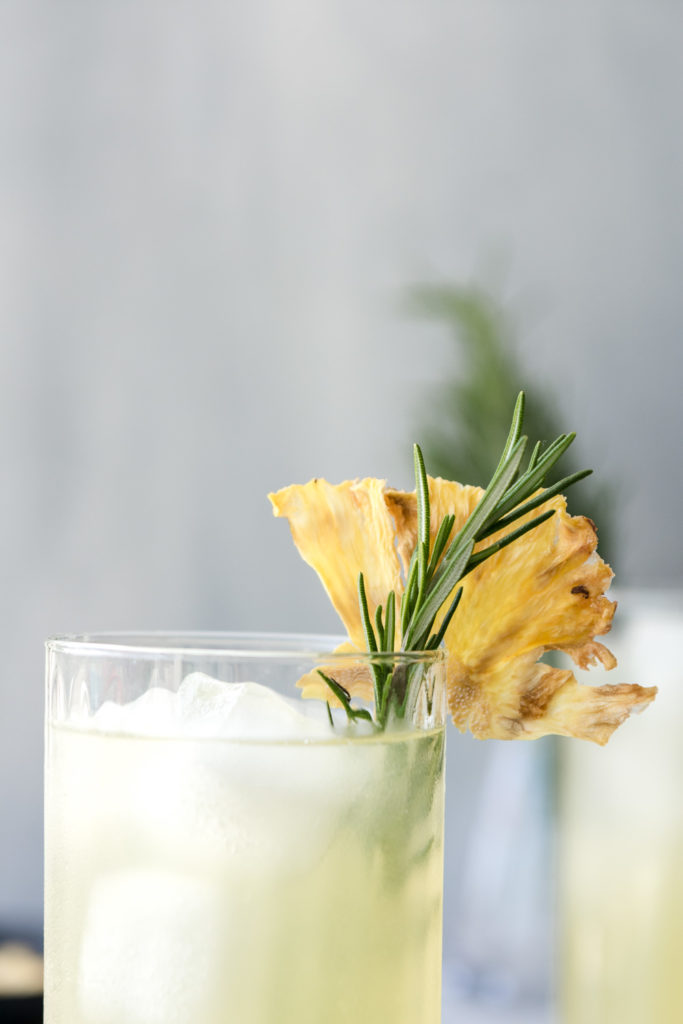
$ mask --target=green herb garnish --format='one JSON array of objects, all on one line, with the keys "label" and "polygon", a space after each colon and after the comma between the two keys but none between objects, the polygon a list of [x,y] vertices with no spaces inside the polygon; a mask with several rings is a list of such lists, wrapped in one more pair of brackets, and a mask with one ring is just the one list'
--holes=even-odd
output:
[{"label": "green herb garnish", "polygon": [[[408,569],[398,618],[400,629],[400,650],[405,652],[435,649],[441,645],[461,599],[463,589],[457,585],[471,571],[491,556],[550,518],[555,510],[549,509],[476,552],[474,548],[477,543],[506,528],[592,472],[588,470],[573,473],[548,487],[542,487],[547,475],[574,440],[575,433],[562,434],[544,450],[540,441],[535,444],[525,468],[521,468],[529,439],[522,434],[525,397],[521,391],[517,398],[508,436],[498,464],[481,499],[459,532],[451,539],[455,518],[447,514],[441,522],[430,551],[430,504],[426,471],[420,445],[413,446],[417,505],[417,540]],[[378,655],[372,664],[375,708],[375,726],[384,728],[391,710],[399,717],[405,717],[409,698],[411,666],[406,664],[394,669],[380,655],[396,650],[396,595],[391,590],[384,605],[377,608],[373,624],[366,599],[364,575],[360,572],[358,582],[359,603],[368,652]],[[319,670],[320,675],[343,705],[350,721],[360,719],[374,720],[368,711],[352,708],[348,693],[334,680]],[[446,605],[447,610],[439,627],[435,630],[436,617]]]}]

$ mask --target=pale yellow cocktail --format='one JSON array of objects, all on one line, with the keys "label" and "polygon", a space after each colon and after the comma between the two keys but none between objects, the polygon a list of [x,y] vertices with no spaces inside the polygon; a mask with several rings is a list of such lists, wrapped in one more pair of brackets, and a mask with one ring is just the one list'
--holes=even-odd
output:
[{"label": "pale yellow cocktail", "polygon": [[[397,1024],[438,1024],[440,1019],[443,847],[443,719],[376,732],[361,722],[356,730],[299,712],[297,704],[254,684],[221,682],[193,673],[174,691],[156,687],[128,706],[106,701],[96,713],[48,722],[46,813],[46,1024],[340,1024],[387,1021]],[[236,687],[243,687],[235,706],[228,706]]]}]

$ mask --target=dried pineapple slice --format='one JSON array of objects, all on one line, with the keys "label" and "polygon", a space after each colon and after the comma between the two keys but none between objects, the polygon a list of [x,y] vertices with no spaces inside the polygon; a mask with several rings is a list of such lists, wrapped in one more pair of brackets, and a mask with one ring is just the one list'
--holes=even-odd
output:
[{"label": "dried pineapple slice", "polygon": [[[612,577],[611,569],[596,555],[597,533],[589,519],[569,516],[563,497],[554,497],[530,516],[552,507],[555,515],[480,565],[462,580],[463,598],[445,636],[449,709],[457,727],[480,738],[533,738],[552,733],[579,737],[603,744],[632,711],[642,709],[653,700],[657,689],[630,685],[581,687],[570,670],[552,667],[539,661],[544,652],[558,650],[567,653],[582,669],[599,661],[608,669],[616,665],[613,654],[594,638],[608,632],[616,606],[603,595]],[[371,615],[392,588],[402,594],[399,557],[404,577],[417,538],[416,494],[385,489],[384,482],[369,479],[332,486],[321,480],[270,495],[276,515],[287,516],[300,553],[317,571],[343,621],[353,645],[365,647],[356,589],[358,571],[365,573]],[[429,477],[432,541],[444,514],[455,515],[454,533],[463,525],[482,495],[481,489]],[[367,681],[359,680],[347,686],[352,694],[368,698]],[[306,694],[325,697],[325,686],[309,679]]]},{"label": "dried pineapple slice", "polygon": [[[385,481],[368,478],[331,485],[323,479],[314,479],[303,485],[292,485],[269,495],[275,516],[285,516],[289,521],[294,541],[304,560],[315,569],[345,627],[351,643],[341,645],[335,653],[347,653],[365,650],[365,638],[359,610],[357,583],[359,572],[364,572],[369,611],[373,618],[377,606],[385,601],[390,590],[400,593],[403,588],[400,565],[394,544],[394,524],[384,499]],[[335,668],[334,676],[352,695],[368,702],[373,698],[373,685],[370,673],[357,665],[347,670]],[[325,699],[333,706],[340,704],[314,670],[298,681],[304,697]]]},{"label": "dried pineapple slice", "polygon": [[400,563],[394,544],[395,534],[393,521],[384,499],[385,481],[369,478],[332,485],[322,479],[314,479],[303,485],[293,485],[269,495],[275,515],[286,517],[289,521],[294,541],[302,557],[318,574],[353,643],[361,650],[365,648],[365,639],[360,616],[357,589],[358,573],[364,572],[369,610],[373,617],[377,606],[384,603],[390,590],[402,591]]}]

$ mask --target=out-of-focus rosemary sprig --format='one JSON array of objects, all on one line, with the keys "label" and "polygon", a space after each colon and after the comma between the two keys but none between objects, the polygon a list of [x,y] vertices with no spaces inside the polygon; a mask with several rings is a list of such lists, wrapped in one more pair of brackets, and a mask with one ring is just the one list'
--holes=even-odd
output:
[{"label": "out-of-focus rosemary sprig", "polygon": [[[502,279],[489,276],[486,282],[452,282],[421,284],[409,288],[405,294],[404,312],[436,324],[447,343],[445,363],[438,382],[425,393],[418,407],[419,418],[416,432],[432,476],[485,486],[500,451],[500,443],[509,425],[508,413],[521,389],[526,391],[525,432],[532,438],[552,438],[561,431],[561,403],[554,382],[538,376],[540,369],[527,363],[524,346],[520,347],[519,331],[526,318],[515,305],[498,294]],[[588,481],[581,489],[580,512],[600,524],[600,552],[607,563],[617,558],[616,489],[600,471],[601,482]],[[564,476],[583,466],[577,443],[563,456]],[[553,484],[560,466],[547,476],[547,483]],[[568,493],[569,513],[579,512]],[[590,436],[585,437],[583,451],[591,442]]]},{"label": "out-of-focus rosemary sprig", "polygon": [[[408,569],[400,607],[400,650],[405,652],[429,650],[440,647],[462,595],[461,580],[482,562],[550,518],[555,510],[548,509],[475,552],[474,545],[507,527],[590,474],[591,470],[575,472],[547,487],[542,486],[548,474],[574,440],[575,433],[562,434],[544,450],[540,441],[536,443],[524,469],[523,465],[528,439],[522,432],[525,400],[524,392],[520,392],[516,401],[512,421],[504,449],[489,484],[477,505],[457,534],[451,539],[455,517],[447,514],[439,525],[434,542],[430,547],[430,507],[427,474],[419,444],[414,446],[417,511],[417,540]],[[378,657],[372,660],[376,726],[384,728],[392,703],[397,714],[405,713],[409,670],[392,669],[387,659],[384,665],[381,655],[394,650],[396,626],[396,594],[391,590],[384,605],[378,606],[373,625],[366,600],[364,575],[361,571],[358,582],[359,603],[368,651]],[[350,719],[361,716],[347,701],[341,700]],[[436,617],[447,604],[447,609],[439,627],[435,630]],[[320,673],[339,699],[333,681]]]}]

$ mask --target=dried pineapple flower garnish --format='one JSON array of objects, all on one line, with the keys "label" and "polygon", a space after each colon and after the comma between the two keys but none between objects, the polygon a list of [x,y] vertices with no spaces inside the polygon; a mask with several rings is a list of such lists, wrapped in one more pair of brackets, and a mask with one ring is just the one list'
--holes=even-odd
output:
[{"label": "dried pineapple flower garnish", "polygon": [[[613,654],[594,638],[609,631],[616,606],[605,595],[613,573],[597,554],[597,533],[590,519],[570,516],[560,491],[587,474],[579,473],[545,489],[539,487],[548,471],[574,437],[562,437],[541,456],[538,444],[523,475],[518,472],[526,440],[520,436],[524,398],[520,395],[505,451],[487,490],[428,477],[416,445],[416,492],[406,493],[388,489],[384,481],[368,479],[331,485],[320,478],[270,494],[275,516],[287,517],[299,553],[317,572],[343,622],[353,647],[392,650],[395,642],[394,607],[398,605],[402,649],[419,650],[444,644],[447,651],[447,685],[449,706],[455,726],[480,738],[534,738],[551,733],[586,738],[602,745],[631,713],[653,701],[657,689],[632,685],[580,686],[571,670],[553,667],[538,660],[548,651],[564,651],[582,669],[599,662],[609,670],[617,664]],[[351,697],[369,698],[373,688],[362,675],[343,682]],[[303,680],[305,696],[331,697],[325,676]],[[387,703],[375,692],[376,706]]]}]

